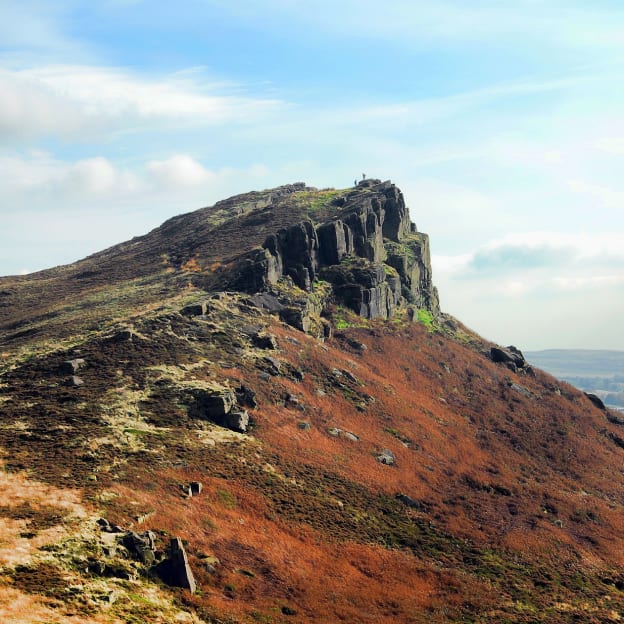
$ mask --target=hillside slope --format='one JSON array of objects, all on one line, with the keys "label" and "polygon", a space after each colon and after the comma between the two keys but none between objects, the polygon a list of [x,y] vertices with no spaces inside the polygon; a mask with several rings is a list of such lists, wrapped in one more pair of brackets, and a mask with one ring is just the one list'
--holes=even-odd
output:
[{"label": "hillside slope", "polygon": [[[0,523],[0,620],[8,622],[617,622],[624,615],[623,419],[594,405],[583,393],[526,364],[517,349],[498,349],[440,311],[431,278],[427,237],[411,225],[401,192],[388,182],[368,181],[355,189],[318,191],[300,184],[237,197],[170,221],[151,233],[76,263],[30,276],[0,279],[1,310],[0,443],[2,457]],[[180,537],[196,588],[170,543]]]}]

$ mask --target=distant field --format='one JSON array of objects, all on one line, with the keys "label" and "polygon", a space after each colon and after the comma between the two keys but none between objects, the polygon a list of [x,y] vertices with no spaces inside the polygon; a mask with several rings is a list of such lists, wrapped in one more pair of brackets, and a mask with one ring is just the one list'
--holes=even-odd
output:
[{"label": "distant field", "polygon": [[546,371],[558,378],[566,381],[587,392],[592,392],[600,396],[607,405],[620,408],[624,407],[624,351],[596,350],[546,350],[525,352],[526,359],[533,365]]},{"label": "distant field", "polygon": [[624,375],[624,351],[597,350],[553,349],[549,350],[524,352],[526,359],[534,365],[556,376],[572,376],[611,377],[617,375]]}]

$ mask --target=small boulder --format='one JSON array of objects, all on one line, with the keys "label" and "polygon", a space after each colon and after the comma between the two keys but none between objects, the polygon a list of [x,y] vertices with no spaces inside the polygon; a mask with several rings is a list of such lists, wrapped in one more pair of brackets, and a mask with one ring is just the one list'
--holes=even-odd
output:
[{"label": "small boulder", "polygon": [[266,366],[266,370],[270,375],[275,376],[279,375],[281,370],[281,362],[275,358],[267,356],[263,358],[263,362]]},{"label": "small boulder", "polygon": [[132,328],[127,327],[118,330],[109,338],[110,342],[117,343],[126,342],[130,342],[134,339],[135,334]]},{"label": "small boulder", "polygon": [[64,361],[60,366],[60,371],[62,374],[75,375],[79,370],[85,366],[86,362],[83,358],[78,358],[70,360]]},{"label": "small boulder", "polygon": [[407,495],[402,493],[398,493],[395,498],[406,506],[415,509],[422,510],[425,508],[421,502],[414,499]]},{"label": "small boulder", "polygon": [[256,333],[252,339],[253,343],[257,348],[267,350],[278,350],[278,344],[276,339],[273,335],[266,333]]},{"label": "small boulder", "polygon": [[191,496],[196,496],[200,495],[203,489],[203,484],[200,482],[194,481],[189,484],[189,492]]},{"label": "small boulder", "polygon": [[391,450],[387,449],[383,449],[380,454],[377,455],[376,459],[381,463],[387,465],[395,465],[396,458],[394,454]]},{"label": "small boulder", "polygon": [[202,316],[206,315],[207,309],[207,305],[205,301],[201,303],[188,305],[181,309],[181,314],[189,317]]}]

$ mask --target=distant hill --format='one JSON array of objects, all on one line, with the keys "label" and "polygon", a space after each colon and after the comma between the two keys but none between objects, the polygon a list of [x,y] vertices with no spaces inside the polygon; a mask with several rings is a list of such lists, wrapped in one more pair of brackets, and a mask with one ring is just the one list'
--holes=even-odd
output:
[{"label": "distant hill", "polygon": [[573,385],[587,392],[591,392],[600,396],[608,405],[616,407],[624,407],[624,351],[601,350],[554,349],[539,351],[525,352],[525,356],[532,364]]}]

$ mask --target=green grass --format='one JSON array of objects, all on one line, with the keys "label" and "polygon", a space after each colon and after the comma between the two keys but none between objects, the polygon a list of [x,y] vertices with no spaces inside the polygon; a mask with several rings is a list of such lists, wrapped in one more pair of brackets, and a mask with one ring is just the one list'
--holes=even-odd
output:
[{"label": "green grass", "polygon": [[425,309],[418,309],[417,316],[418,322],[424,324],[430,332],[434,332],[436,328],[434,318],[431,312]]},{"label": "green grass", "polygon": [[227,509],[233,509],[237,507],[237,503],[233,495],[228,491],[223,489],[219,489],[216,493],[217,500]]}]

